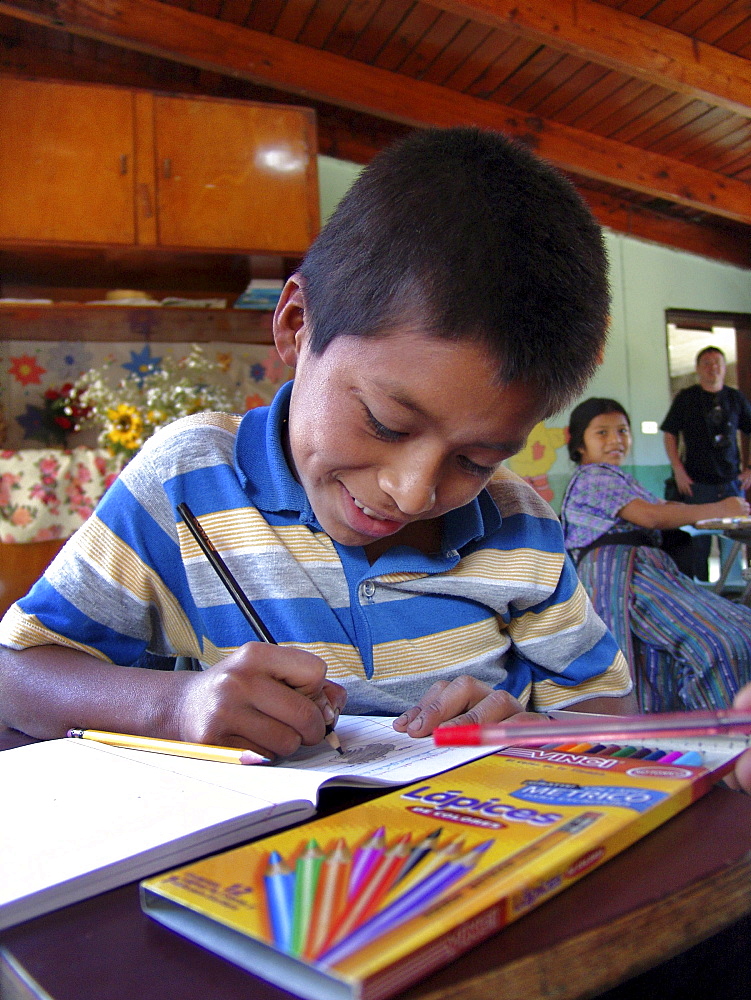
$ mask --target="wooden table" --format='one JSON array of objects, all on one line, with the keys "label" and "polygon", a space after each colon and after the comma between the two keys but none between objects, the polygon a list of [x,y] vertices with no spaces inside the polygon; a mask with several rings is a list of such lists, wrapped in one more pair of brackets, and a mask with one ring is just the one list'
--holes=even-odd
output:
[{"label": "wooden table", "polygon": [[[751,929],[751,798],[718,786],[708,795],[569,889],[401,995],[402,1000],[534,1000],[540,998],[583,1000],[661,964],[731,925]],[[1,941],[0,996],[5,1000],[278,1000],[290,995],[254,977],[149,919],[140,910],[136,882],[4,931]],[[332,811],[341,805],[342,789],[323,792],[321,811]],[[8,731],[0,736],[0,749],[30,741]],[[743,968],[749,969],[748,951],[744,949]],[[671,993],[660,990],[661,1000],[669,1000]]]}]

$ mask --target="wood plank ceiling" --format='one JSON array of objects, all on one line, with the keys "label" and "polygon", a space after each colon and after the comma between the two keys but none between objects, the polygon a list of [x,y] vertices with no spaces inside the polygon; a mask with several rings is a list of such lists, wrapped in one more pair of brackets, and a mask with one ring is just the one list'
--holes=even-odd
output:
[{"label": "wood plank ceiling", "polygon": [[357,162],[367,162],[380,147],[414,127],[468,123],[504,130],[527,143],[570,175],[604,226],[751,268],[751,5],[748,0],[421,0],[23,0],[0,2],[0,71],[311,105],[318,111],[320,151]]}]

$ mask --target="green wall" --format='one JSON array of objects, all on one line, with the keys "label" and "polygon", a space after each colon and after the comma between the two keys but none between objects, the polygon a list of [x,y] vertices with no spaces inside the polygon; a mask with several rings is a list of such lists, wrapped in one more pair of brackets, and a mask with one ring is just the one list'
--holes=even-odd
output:
[{"label": "green wall", "polygon": [[[617,398],[630,413],[634,434],[633,471],[646,487],[662,495],[663,481],[670,471],[660,435],[644,435],[640,429],[642,421],[662,421],[670,402],[665,316],[666,309],[679,309],[751,313],[751,271],[660,246],[605,230],[609,258],[612,299],[610,335],[604,361],[585,394]],[[326,219],[361,168],[356,165],[326,157],[319,157],[322,220]],[[556,508],[572,470],[565,448],[557,448],[555,462],[545,473],[554,494],[553,504]],[[549,427],[566,427],[568,412],[547,420]]]},{"label": "green wall", "polygon": [[359,165],[325,156],[319,154],[318,161],[318,169],[321,223],[325,223],[344,194],[362,169]]}]

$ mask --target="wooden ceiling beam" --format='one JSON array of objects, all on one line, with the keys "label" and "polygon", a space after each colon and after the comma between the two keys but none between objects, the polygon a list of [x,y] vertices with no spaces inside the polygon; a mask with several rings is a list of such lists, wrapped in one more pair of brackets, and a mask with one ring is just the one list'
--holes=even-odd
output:
[{"label": "wooden ceiling beam", "polygon": [[619,233],[700,256],[729,263],[748,270],[751,260],[751,233],[736,227],[730,229],[724,228],[724,224],[715,225],[668,217],[643,206],[631,204],[602,192],[594,192],[581,185],[576,186],[600,225]]},{"label": "wooden ceiling beam", "polygon": [[514,109],[333,55],[152,0],[132,0],[118,5],[106,0],[24,0],[22,5],[0,2],[0,13],[92,38],[270,86],[311,99],[322,100],[412,126],[472,124],[509,133],[525,141],[542,156],[567,171],[686,205],[699,210],[749,224],[751,220],[750,185],[692,165],[543,119],[518,114]]},{"label": "wooden ceiling beam", "polygon": [[673,30],[591,0],[484,0],[425,0],[429,5],[491,27],[508,30],[528,40],[546,45],[670,90],[680,92],[751,118],[751,61]]}]

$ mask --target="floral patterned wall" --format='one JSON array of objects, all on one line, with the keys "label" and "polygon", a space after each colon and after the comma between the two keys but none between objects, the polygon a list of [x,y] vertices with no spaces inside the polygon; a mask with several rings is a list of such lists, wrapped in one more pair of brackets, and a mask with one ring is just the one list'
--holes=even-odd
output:
[{"label": "floral patterned wall", "polygon": [[[269,402],[281,384],[291,376],[273,346],[212,343],[199,348],[189,344],[162,344],[0,341],[0,449],[0,542],[4,544],[67,539],[87,517],[129,457],[159,424],[187,412],[208,408],[206,402],[225,401],[224,409],[238,413]],[[56,421],[66,422],[70,404],[58,394],[62,387],[104,369],[104,374],[94,380],[109,402],[99,409],[112,414],[107,423],[72,432]],[[133,386],[155,386],[152,404],[138,412],[132,401],[139,398]]]},{"label": "floral patterned wall", "polygon": [[[4,416],[5,436],[0,438],[0,445],[7,450],[38,448],[53,443],[44,432],[44,416],[52,396],[65,384],[74,382],[84,373],[110,362],[108,376],[114,385],[124,377],[157,371],[168,363],[177,362],[189,355],[192,345],[159,343],[145,344],[123,343],[2,341],[0,345],[0,405]],[[203,353],[212,366],[217,385],[224,389],[233,402],[232,409],[240,412],[269,402],[280,385],[292,374],[283,364],[273,346],[213,342],[203,346]],[[96,444],[97,430],[85,429],[79,433],[68,435],[67,447]]]}]

